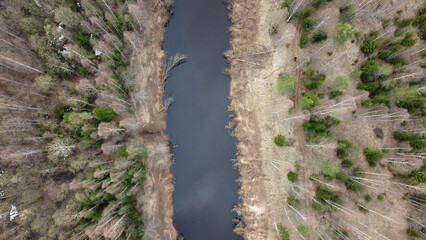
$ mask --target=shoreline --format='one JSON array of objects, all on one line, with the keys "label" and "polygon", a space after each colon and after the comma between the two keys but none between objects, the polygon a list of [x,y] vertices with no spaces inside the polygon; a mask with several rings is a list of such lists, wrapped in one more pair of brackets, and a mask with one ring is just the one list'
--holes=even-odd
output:
[{"label": "shoreline", "polygon": [[[266,230],[268,225],[267,216],[269,212],[264,203],[268,201],[262,201],[254,195],[261,193],[261,195],[266,196],[264,189],[264,181],[260,175],[262,172],[262,163],[256,160],[260,152],[260,145],[248,139],[259,134],[256,118],[253,112],[247,109],[247,99],[249,83],[246,80],[245,76],[249,70],[244,64],[232,57],[242,48],[249,47],[251,43],[256,41],[259,14],[256,1],[243,1],[233,1],[229,7],[231,11],[230,14],[231,25],[230,30],[230,49],[226,54],[229,62],[230,86],[230,97],[231,101],[229,108],[234,114],[233,120],[235,124],[235,128],[233,134],[237,140],[236,160],[235,164],[238,168],[240,176],[236,181],[241,185],[238,193],[241,200],[235,210],[242,221],[244,228],[236,230],[246,239],[267,239],[267,234]],[[245,19],[250,15],[255,16],[251,19]]]},{"label": "shoreline", "polygon": [[151,102],[147,103],[145,107],[141,107],[133,120],[145,122],[137,130],[139,135],[136,140],[138,142],[143,142],[148,149],[149,156],[145,163],[147,166],[147,171],[143,196],[138,201],[142,204],[143,218],[145,224],[147,236],[150,239],[173,240],[177,239],[178,235],[173,222],[173,209],[172,196],[174,188],[173,181],[173,174],[170,172],[172,164],[172,156],[170,152],[169,140],[169,136],[165,135],[167,110],[163,104],[164,88],[162,76],[163,69],[163,65],[166,55],[162,47],[166,25],[168,21],[167,14],[167,10],[162,1],[150,1],[147,5],[147,11],[149,12],[144,35],[151,39],[141,44],[139,51],[132,60],[132,66],[137,66],[139,70],[137,75],[139,90],[135,95],[146,94],[153,96]]}]

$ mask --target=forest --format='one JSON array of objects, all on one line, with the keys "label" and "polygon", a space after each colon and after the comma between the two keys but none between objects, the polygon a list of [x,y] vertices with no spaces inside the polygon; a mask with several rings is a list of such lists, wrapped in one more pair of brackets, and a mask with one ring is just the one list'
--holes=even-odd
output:
[{"label": "forest", "polygon": [[164,77],[167,73],[163,66],[164,55],[161,49],[162,31],[165,24],[167,6],[149,1],[85,0],[81,1],[49,0],[6,0],[0,2],[1,21],[0,26],[0,109],[1,113],[0,152],[1,170],[0,239],[145,239],[160,238],[163,225],[158,227],[159,207],[151,204],[164,204],[156,198],[161,194],[169,194],[169,190],[159,190],[153,194],[152,185],[160,179],[166,183],[171,180],[167,163],[169,158],[167,138],[161,134],[165,127],[164,119],[167,108],[161,100]]}]

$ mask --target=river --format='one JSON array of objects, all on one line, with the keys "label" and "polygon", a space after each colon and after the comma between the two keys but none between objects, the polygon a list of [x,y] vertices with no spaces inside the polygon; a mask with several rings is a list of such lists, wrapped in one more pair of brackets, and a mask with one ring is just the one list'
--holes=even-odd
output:
[{"label": "river", "polygon": [[166,83],[165,90],[171,93],[174,102],[168,113],[166,133],[171,137],[171,145],[179,145],[172,149],[175,161],[171,171],[175,176],[175,190],[173,195],[174,213],[174,222],[178,232],[183,234],[186,240],[223,240],[240,239],[234,232],[232,219],[237,215],[231,210],[238,201],[238,185],[235,181],[239,173],[233,168],[231,160],[235,154],[235,141],[224,127],[230,119],[227,111],[230,79],[222,73],[228,66],[222,54],[229,48],[229,38],[228,29],[230,25],[227,7],[222,0],[176,0],[173,12],[165,37],[163,47],[169,56],[179,53],[185,54],[187,58],[185,63],[174,69]]}]

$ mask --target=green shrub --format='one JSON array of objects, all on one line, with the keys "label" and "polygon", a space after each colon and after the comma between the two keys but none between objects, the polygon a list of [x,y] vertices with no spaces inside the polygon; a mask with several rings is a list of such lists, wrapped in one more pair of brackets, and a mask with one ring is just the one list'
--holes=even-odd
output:
[{"label": "green shrub", "polygon": [[113,54],[107,57],[106,58],[106,62],[108,67],[113,70],[117,70],[122,69],[127,67],[128,61],[121,51],[123,50],[122,47],[120,51],[116,48],[114,48],[113,53]]},{"label": "green shrub", "polygon": [[144,234],[144,227],[143,223],[141,219],[141,214],[138,210],[136,206],[136,201],[134,197],[132,196],[126,196],[123,201],[123,205],[121,207],[120,212],[123,214],[117,214],[117,217],[125,216],[129,219],[127,225],[130,231],[129,232],[130,239],[142,239],[142,238]]},{"label": "green shrub", "polygon": [[286,0],[282,3],[281,8],[282,9],[286,8],[290,6],[294,0]]},{"label": "green shrub", "polygon": [[319,101],[319,98],[314,94],[307,93],[303,93],[299,103],[302,109],[305,110],[310,110],[313,106],[314,108],[315,104]]},{"label": "green shrub", "polygon": [[297,79],[286,74],[279,76],[277,80],[277,90],[279,94],[284,95],[292,95],[294,91],[297,84]]},{"label": "green shrub", "polygon": [[334,99],[338,97],[343,95],[344,93],[342,91],[338,90],[334,91],[331,91],[330,94],[330,99]]},{"label": "green shrub", "polygon": [[378,53],[378,58],[382,60],[390,62],[389,61],[392,59],[389,59],[391,55],[392,56],[394,53],[394,51],[390,50],[383,50]]},{"label": "green shrub", "polygon": [[290,238],[289,232],[288,231],[286,227],[281,225],[278,225],[278,229],[279,237],[281,240],[289,240]]},{"label": "green shrub", "polygon": [[303,32],[307,33],[314,29],[314,28],[318,21],[317,20],[312,18],[313,17],[309,17],[305,18],[302,22],[302,28]]},{"label": "green shrub", "polygon": [[395,67],[395,68],[407,65],[411,62],[406,59],[402,58],[394,58],[388,61]]},{"label": "green shrub", "polygon": [[313,7],[315,8],[319,8],[328,2],[330,2],[333,0],[315,0],[312,4]]},{"label": "green shrub", "polygon": [[349,39],[353,38],[354,36],[353,32],[354,28],[354,26],[350,24],[342,23],[338,23],[335,28],[333,37],[335,41],[339,44],[343,44]]},{"label": "green shrub", "polygon": [[412,114],[420,110],[424,111],[423,104],[426,100],[426,94],[420,92],[419,87],[421,86],[417,86],[413,85],[415,86],[409,86],[402,88],[394,88],[390,93],[390,98],[393,99],[397,106],[400,107],[406,108],[410,114]]},{"label": "green shrub", "polygon": [[343,22],[347,22],[353,19],[356,13],[356,6],[353,4],[351,4],[344,7],[340,8],[340,20]]},{"label": "green shrub", "polygon": [[287,175],[289,181],[290,180],[291,182],[295,182],[298,181],[298,174],[295,172],[290,171]]},{"label": "green shrub", "polygon": [[359,150],[354,144],[347,140],[340,140],[338,141],[337,156],[338,158],[343,159],[349,156],[352,156],[357,154]]},{"label": "green shrub", "polygon": [[365,200],[368,202],[372,201],[372,199],[373,199],[371,195],[367,194],[365,197]]},{"label": "green shrub", "polygon": [[369,213],[369,210],[365,207],[361,205],[358,205],[359,210],[363,213],[365,214]]},{"label": "green shrub", "polygon": [[308,78],[308,80],[305,84],[306,88],[310,90],[315,90],[319,88],[322,85],[326,78],[326,74],[322,73],[316,76],[317,77],[312,77]]},{"label": "green shrub", "polygon": [[416,36],[414,32],[409,32],[405,34],[405,37],[398,43],[405,47],[410,47],[414,46],[417,42],[417,39],[412,37]]},{"label": "green shrub", "polygon": [[355,36],[356,39],[358,39],[364,35],[364,31],[359,31],[355,32],[354,36]]},{"label": "green shrub", "polygon": [[78,46],[82,48],[88,52],[92,52],[93,51],[92,48],[90,41],[90,35],[88,34],[82,33],[84,34],[78,34],[74,35],[75,41],[74,39],[74,43]]},{"label": "green shrub", "polygon": [[329,129],[334,126],[336,126],[341,123],[340,122],[340,121],[329,116],[327,116],[324,121],[317,118],[313,117],[308,121],[304,122],[302,126],[305,131],[307,131],[310,138],[320,138],[330,136]]},{"label": "green shrub", "polygon": [[310,79],[315,75],[316,71],[315,69],[309,69],[305,71],[301,74],[303,75],[309,79]]},{"label": "green shrub", "polygon": [[371,106],[375,104],[383,103],[387,105],[389,105],[389,101],[390,102],[388,97],[389,93],[393,88],[394,87],[386,87],[386,86],[382,84],[373,83],[363,84],[363,83],[358,85],[358,89],[363,90],[370,92],[369,97],[370,99],[366,100],[365,104],[363,101],[363,106]]},{"label": "green shrub", "polygon": [[320,42],[326,40],[328,37],[327,33],[325,31],[320,28],[316,30],[315,30],[312,35],[312,42],[317,43],[315,42]]},{"label": "green shrub", "polygon": [[85,194],[84,198],[80,201],[80,208],[85,209],[87,209],[87,213],[79,220],[80,225],[84,230],[84,228],[100,219],[105,208],[108,206],[110,202],[116,200],[116,198],[113,194],[105,193],[99,196],[100,192],[100,190],[99,189]]},{"label": "green shrub", "polygon": [[380,79],[383,79],[387,77],[391,74],[392,74],[394,69],[392,65],[390,64],[386,64],[380,64],[378,68],[374,73],[374,76]]},{"label": "green shrub", "polygon": [[379,64],[377,60],[369,60],[362,64],[360,70],[361,70],[361,74],[360,76],[363,83],[368,83],[373,81],[374,80],[373,77],[374,72],[379,68]]},{"label": "green shrub", "polygon": [[404,19],[399,22],[398,26],[401,28],[408,27],[412,23],[414,19],[412,18],[406,18],[408,19]]},{"label": "green shrub", "polygon": [[296,209],[300,209],[301,205],[300,201],[296,198],[292,196],[289,196],[287,199],[287,203],[291,206]]},{"label": "green shrub", "polygon": [[116,152],[116,156],[120,158],[127,158],[129,154],[128,154],[127,150],[127,146],[125,145],[123,145],[123,146],[119,148]]},{"label": "green shrub", "polygon": [[[349,178],[345,181],[345,185],[347,189],[356,192],[363,192],[365,189],[365,187],[361,184],[360,183]],[[356,177],[363,177],[364,175],[364,170],[360,168],[355,168],[352,175]]]},{"label": "green shrub", "polygon": [[423,14],[418,16],[413,20],[412,25],[415,26],[422,28],[426,27],[426,14]]},{"label": "green shrub", "polygon": [[385,28],[386,28],[391,24],[392,20],[390,19],[384,19],[383,22],[382,27]]},{"label": "green shrub", "polygon": [[271,25],[268,31],[270,35],[271,34],[272,35],[277,33],[278,31],[278,24],[274,24],[272,25]]},{"label": "green shrub", "polygon": [[360,70],[355,70],[350,73],[350,77],[353,79],[359,79],[362,73],[362,71]]},{"label": "green shrub", "polygon": [[311,233],[311,228],[309,226],[299,225],[297,228],[298,232],[304,235],[307,235]]},{"label": "green shrub", "polygon": [[345,159],[341,162],[343,163],[341,164],[343,168],[351,168],[353,166],[353,162],[349,160]]},{"label": "green shrub", "polygon": [[336,174],[338,174],[340,170],[340,167],[338,163],[330,160],[324,160],[320,162],[319,169],[320,173],[330,180],[332,180],[336,178]]},{"label": "green shrub", "polygon": [[408,113],[413,114],[421,110],[423,115],[424,109],[423,105],[426,100],[426,94],[424,93],[420,93],[418,87],[411,87],[409,86],[404,88],[392,89],[395,90],[391,92],[391,97],[395,102],[398,107],[400,107],[404,108],[408,110]]},{"label": "green shrub", "polygon": [[349,81],[348,79],[341,76],[337,76],[335,80],[331,86],[331,89],[334,91],[340,90],[344,90],[348,88],[349,86]]},{"label": "green shrub", "polygon": [[337,179],[344,182],[348,180],[348,179],[347,175],[342,172],[338,172],[336,175],[336,179]]},{"label": "green shrub", "polygon": [[384,153],[381,151],[377,149],[368,147],[366,149],[365,147],[363,152],[366,159],[371,167],[375,167],[376,166],[378,161],[382,159],[384,157]]},{"label": "green shrub", "polygon": [[[344,239],[348,239],[349,237],[349,233],[346,231],[342,231],[335,229],[334,228],[333,233],[334,233],[339,236],[342,236],[343,234],[344,238]],[[335,238],[332,239],[335,240]]]},{"label": "green shrub", "polygon": [[307,47],[307,46],[309,42],[309,34],[306,33],[302,33],[301,38],[300,36],[299,44],[300,48],[304,48]]},{"label": "green shrub", "polygon": [[111,108],[107,107],[96,107],[93,111],[94,116],[102,122],[108,122],[112,121],[115,117],[115,113]]},{"label": "green shrub", "polygon": [[93,118],[92,114],[89,112],[76,112],[72,111],[74,112],[69,112],[66,117],[64,122],[71,124],[73,126],[80,127],[90,122]]},{"label": "green shrub", "polygon": [[418,184],[421,183],[425,183],[426,181],[426,171],[423,169],[418,169],[420,170],[415,170],[410,173],[408,177],[411,182],[414,182]]},{"label": "green shrub", "polygon": [[313,11],[313,8],[311,7],[303,9],[300,12],[296,13],[298,18],[303,19],[310,17]]},{"label": "green shrub", "polygon": [[66,105],[60,104],[58,105],[56,105],[53,109],[52,113],[54,116],[58,121],[62,121],[63,118],[65,114],[70,107]]},{"label": "green shrub", "polygon": [[380,33],[380,31],[378,30],[374,30],[376,31],[372,31],[369,33],[369,37],[373,39],[378,37]]},{"label": "green shrub", "polygon": [[380,39],[373,41],[375,40],[371,38],[366,38],[361,46],[361,51],[367,56],[371,55],[373,53],[381,46],[382,42]]},{"label": "green shrub", "polygon": [[340,204],[342,202],[335,192],[325,187],[319,186],[316,189],[316,199],[320,202],[326,204],[326,200],[336,203]]},{"label": "green shrub", "polygon": [[409,143],[411,147],[415,150],[421,150],[426,148],[426,140],[418,139],[416,139],[409,142]]},{"label": "green shrub", "polygon": [[133,156],[130,158],[133,160],[137,160],[144,159],[148,157],[148,152],[146,148],[141,147],[137,147],[135,152]]},{"label": "green shrub", "polygon": [[426,6],[424,6],[418,10],[418,15],[422,15],[426,13]]},{"label": "green shrub", "polygon": [[274,142],[277,146],[281,147],[284,146],[286,142],[286,138],[283,135],[279,134],[274,138]]},{"label": "green shrub", "polygon": [[367,99],[363,101],[362,102],[362,106],[373,106],[374,104],[372,100],[371,99]]},{"label": "green shrub", "polygon": [[347,179],[349,180],[345,181],[345,185],[347,189],[355,192],[363,192],[365,189],[365,187],[361,184],[352,180],[353,179]]},{"label": "green shrub", "polygon": [[86,68],[87,67],[80,66],[78,69],[80,74],[85,77],[87,78],[88,77],[94,73]]},{"label": "green shrub", "polygon": [[311,206],[314,211],[321,212],[323,209],[323,205],[320,204],[320,203],[313,201],[312,202]]},{"label": "green shrub", "polygon": [[408,228],[407,231],[407,235],[413,238],[421,238],[421,234],[419,233],[415,230],[411,228]]},{"label": "green shrub", "polygon": [[394,139],[400,141],[409,141],[414,140],[420,137],[418,137],[418,136],[404,132],[405,131],[395,131],[393,134]]}]

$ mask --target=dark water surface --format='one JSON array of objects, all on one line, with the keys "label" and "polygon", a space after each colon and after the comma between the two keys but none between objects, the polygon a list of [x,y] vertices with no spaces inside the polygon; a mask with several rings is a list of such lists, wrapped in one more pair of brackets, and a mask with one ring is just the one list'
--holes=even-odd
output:
[{"label": "dark water surface", "polygon": [[163,46],[169,57],[179,52],[188,56],[186,62],[173,70],[166,84],[166,91],[171,92],[175,101],[168,113],[167,122],[167,133],[171,138],[172,144],[178,142],[179,146],[173,149],[175,161],[172,171],[176,178],[174,195],[174,221],[178,231],[184,235],[186,240],[205,240],[212,239],[217,240],[240,239],[232,232],[233,224],[232,220],[236,215],[231,210],[238,200],[237,191],[238,186],[235,180],[238,174],[232,165],[231,160],[234,156],[234,139],[230,137],[224,128],[229,119],[226,109],[229,102],[227,98],[229,94],[229,78],[222,73],[227,66],[224,60],[223,53],[229,48],[229,40],[228,29],[230,25],[227,8],[222,0],[176,0],[173,15],[167,30]]}]

